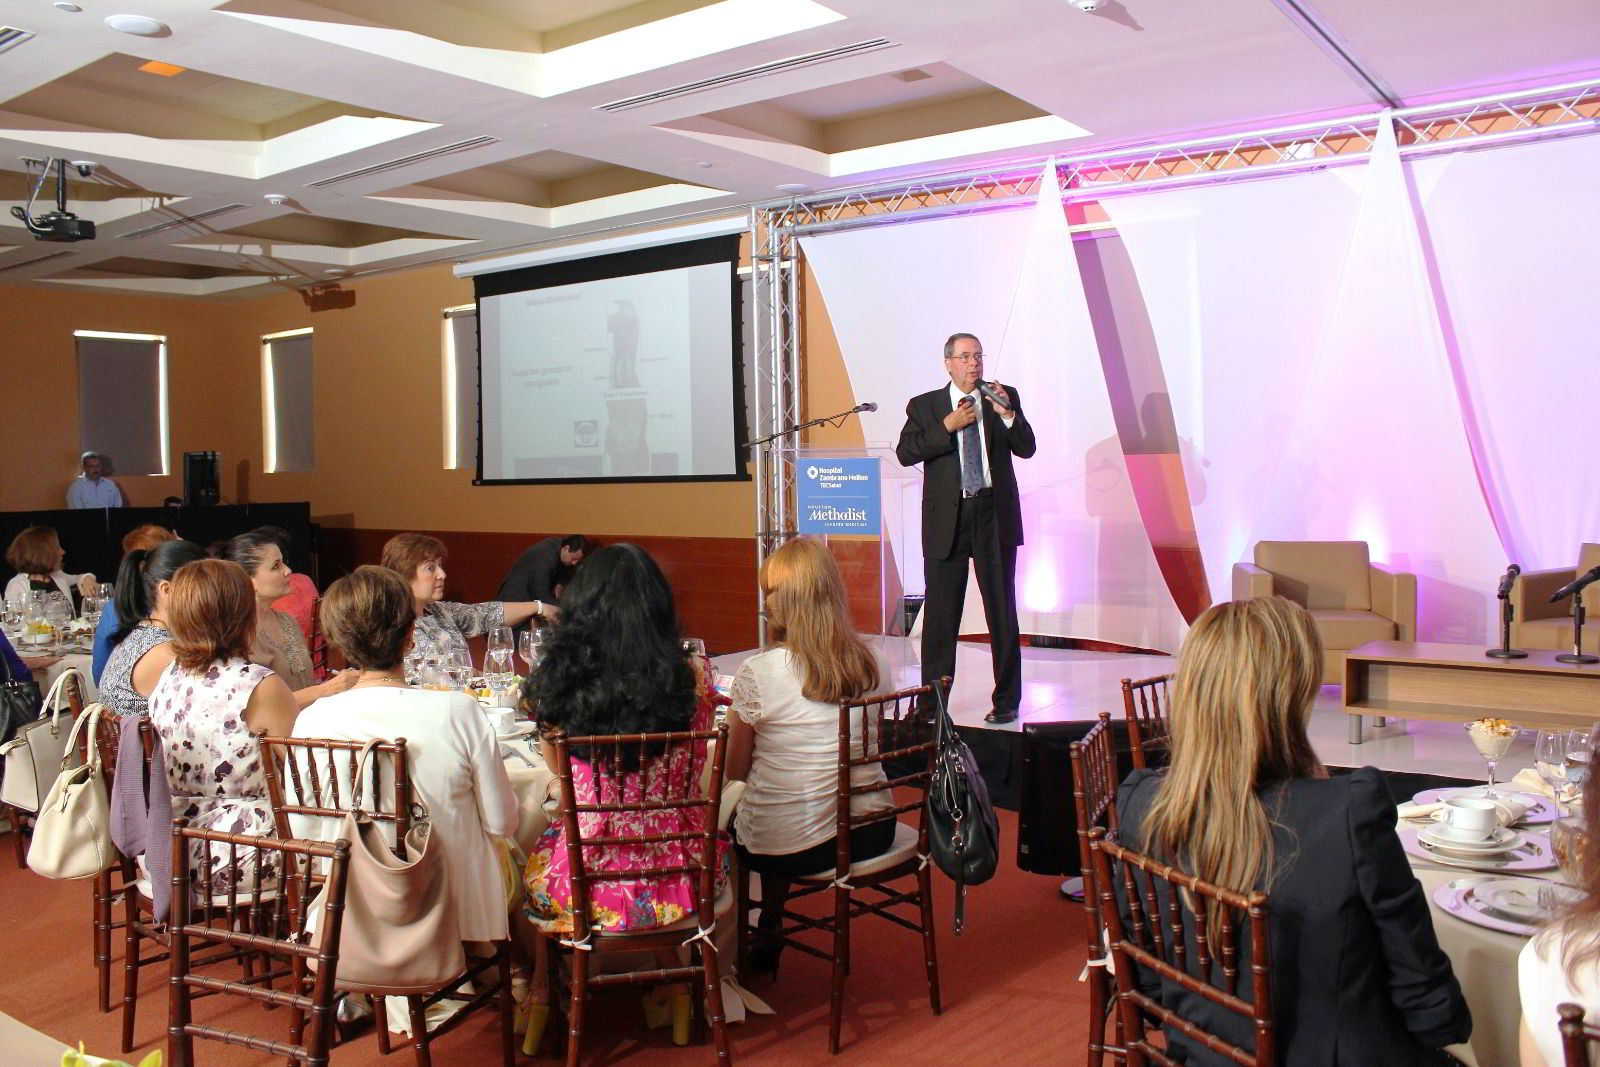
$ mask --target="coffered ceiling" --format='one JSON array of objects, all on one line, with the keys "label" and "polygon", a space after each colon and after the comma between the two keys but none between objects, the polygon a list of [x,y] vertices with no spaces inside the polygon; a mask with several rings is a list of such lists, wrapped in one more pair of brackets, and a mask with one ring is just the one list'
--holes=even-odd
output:
[{"label": "coffered ceiling", "polygon": [[[780,196],[1011,158],[1181,137],[1600,76],[1600,9],[1593,0],[1225,0],[1103,0],[1091,14],[1064,0],[304,0],[76,0],[67,11],[47,0],[0,0],[0,22],[23,33],[0,37],[0,196],[8,209],[28,197],[31,157],[94,161],[92,175],[69,181],[70,209],[98,224],[98,239],[73,244],[37,242],[7,214],[0,226],[0,282],[205,296],[247,295],[439,260],[462,259],[710,210],[727,210]],[[153,37],[119,32],[104,20],[127,13],[159,22]],[[34,214],[54,195],[47,184]]]}]

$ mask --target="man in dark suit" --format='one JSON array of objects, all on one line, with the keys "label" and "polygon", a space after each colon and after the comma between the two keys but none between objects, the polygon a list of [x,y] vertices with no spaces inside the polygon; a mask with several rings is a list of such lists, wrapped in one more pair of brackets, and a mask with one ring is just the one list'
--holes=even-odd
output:
[{"label": "man in dark suit", "polygon": [[580,563],[591,547],[586,536],[574,534],[563,538],[549,537],[533,545],[522,554],[508,572],[498,592],[497,599],[504,602],[529,602],[554,603],[558,601],[561,587],[569,580],[573,569]]},{"label": "man in dark suit", "polygon": [[1036,450],[1036,440],[1015,393],[995,385],[1005,404],[979,395],[983,356],[980,339],[969,333],[956,333],[944,345],[944,365],[951,381],[945,386],[911,398],[896,452],[903,466],[923,463],[922,534],[926,590],[921,651],[922,679],[925,684],[954,673],[956,645],[970,558],[978,581],[990,636],[994,678],[990,723],[1011,723],[1017,718],[1021,694],[1021,663],[1015,590],[1016,550],[1023,542],[1020,502],[1012,457],[1030,458]]}]

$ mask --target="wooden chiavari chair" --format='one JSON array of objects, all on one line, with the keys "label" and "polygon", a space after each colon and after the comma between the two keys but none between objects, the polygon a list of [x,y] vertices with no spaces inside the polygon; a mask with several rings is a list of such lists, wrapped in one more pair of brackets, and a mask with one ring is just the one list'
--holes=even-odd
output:
[{"label": "wooden chiavari chair", "polygon": [[[349,843],[342,839],[329,843],[237,835],[191,828],[179,819],[173,834],[168,1061],[175,1067],[194,1067],[196,1038],[286,1056],[291,1064],[319,1067],[328,1064],[333,1035],[339,939],[344,909]],[[240,998],[264,1007],[291,1008],[288,1041],[194,1021],[194,1000],[213,995]],[[251,856],[253,875],[232,882],[224,894],[192,899],[190,846],[198,841],[207,872],[214,856],[224,855],[230,864],[244,854]],[[289,961],[284,969],[247,974],[241,981],[197,973],[202,951],[209,949],[215,958],[255,955]],[[326,896],[316,931],[309,930],[310,907],[318,887],[312,870],[322,866],[326,872],[320,889]],[[273,977],[287,975],[287,989],[274,988]],[[270,887],[261,877],[264,868],[277,872]]]},{"label": "wooden chiavari chair", "polygon": [[1571,1003],[1558,1004],[1559,1028],[1562,1040],[1564,1067],[1590,1067],[1594,1063],[1593,1048],[1600,1039],[1600,1028],[1586,1022],[1584,1007]]},{"label": "wooden chiavari chair", "polygon": [[1124,677],[1121,682],[1133,764],[1136,769],[1164,766],[1168,755],[1168,714],[1170,706],[1170,687],[1174,675],[1168,674],[1135,681]]},{"label": "wooden chiavari chair", "polygon": [[[1277,1062],[1271,991],[1267,894],[1243,894],[1218,887],[1109,840],[1104,829],[1095,828],[1090,835],[1101,918],[1107,927],[1116,975],[1116,999],[1129,1067],[1144,1067],[1148,1063],[1177,1067],[1165,1044],[1178,1036],[1246,1067],[1275,1067]],[[1234,1044],[1174,1012],[1139,987],[1140,972],[1178,986],[1217,1007],[1241,1017],[1253,1037],[1253,1049]],[[1241,997],[1241,933],[1248,929],[1247,993]],[[1207,920],[1214,913],[1219,921],[1214,944],[1208,932]],[[1153,1031],[1165,1035],[1161,1045],[1150,1042]]]},{"label": "wooden chiavari chair", "polygon": [[1108,1051],[1116,1060],[1125,1056],[1117,1026],[1118,1039],[1110,1044],[1106,1042],[1107,1023],[1114,1015],[1105,926],[1100,917],[1090,845],[1090,833],[1095,827],[1114,832],[1117,828],[1116,793],[1118,786],[1117,763],[1109,713],[1100,712],[1098,723],[1081,739],[1069,745],[1080,867],[1084,883],[1083,899],[1087,955],[1086,978],[1089,988],[1089,1032],[1087,1042],[1088,1067],[1099,1067]]},{"label": "wooden chiavari chair", "polygon": [[[126,892],[134,881],[131,863],[119,854],[111,866],[91,880],[93,908],[94,959],[97,972],[99,1009],[103,1014],[111,1011],[112,946],[115,932],[124,928],[125,923],[116,919],[116,906],[124,900]],[[96,744],[108,797],[112,795],[122,726],[130,723],[137,729],[138,719],[118,716],[107,711],[101,715],[97,728]]]},{"label": "wooden chiavari chair", "polygon": [[[717,820],[723,789],[727,728],[650,734],[577,737],[552,736],[572,890],[573,929],[569,937],[541,933],[549,943],[550,989],[558,989],[558,949],[566,949],[570,959],[567,1005],[567,1065],[578,1065],[589,991],[614,986],[700,980],[704,992],[701,1017],[710,1028],[719,1064],[732,1063],[722,1003],[717,951],[712,934],[717,916]],[[668,927],[611,933],[591,926],[590,898],[595,886],[674,875],[687,875],[695,881],[696,913]],[[573,752],[594,769],[597,783],[614,767],[620,775],[630,752],[642,762],[669,766],[675,753],[715,743],[708,786],[702,791],[699,775],[660,776],[666,793],[630,802],[577,804],[572,768]],[[672,811],[694,814],[699,828],[659,834],[626,833],[613,826],[603,838],[584,835],[581,816],[600,815],[620,816]],[[610,849],[682,842],[686,857],[682,865],[667,862],[620,870],[590,870],[589,856]],[[621,973],[601,973],[597,958],[609,953],[675,950],[687,944],[692,949],[688,965]]]},{"label": "wooden chiavari chair", "polygon": [[[299,836],[291,819],[314,819],[341,823],[351,809],[355,776],[366,741],[257,736],[277,833],[284,837]],[[510,1065],[514,1054],[514,1007],[510,993],[510,945],[505,941],[495,943],[495,954],[481,957],[468,956],[468,969],[460,978],[433,993],[406,997],[411,1045],[421,1067],[431,1064],[431,1043],[457,1027],[478,1009],[493,1006],[500,1012],[503,1063]],[[404,840],[412,825],[414,799],[404,738],[377,743],[360,792],[364,798],[375,798],[361,809],[380,825],[392,825],[396,850],[404,857]],[[373,1001],[379,1051],[388,1056],[393,1050],[384,995],[374,992]],[[425,1019],[427,1007],[446,1001],[457,1007],[449,1018],[430,1030]],[[373,992],[343,982],[340,990],[353,993]],[[464,992],[469,982],[476,992]]]},{"label": "wooden chiavari chair", "polygon": [[[917,707],[932,696],[932,686],[922,686],[840,704],[835,867],[794,881],[776,932],[765,932],[786,946],[832,963],[832,986],[829,1045],[830,1055],[840,1050],[845,981],[849,970],[851,920],[871,913],[921,935],[930,1005],[935,1016],[942,1012],[938,974],[927,837],[926,802],[936,745],[936,728]],[[915,813],[915,825],[897,822],[894,842],[884,855],[854,864],[850,863],[850,832],[868,824]],[[750,898],[748,873],[741,868],[738,878],[739,957],[742,965],[748,956]],[[854,815],[852,798],[897,790],[910,791],[912,798],[870,815]],[[818,918],[792,911],[789,905],[802,898],[833,890],[833,914]],[[884,766],[886,780],[876,785],[853,786],[854,768]],[[812,932],[831,935],[831,947],[823,950],[797,936]],[[889,884],[908,877],[915,878],[915,888],[903,889]],[[916,921],[890,909],[898,906],[916,909]],[[898,776],[888,772],[891,765],[901,770]]]}]

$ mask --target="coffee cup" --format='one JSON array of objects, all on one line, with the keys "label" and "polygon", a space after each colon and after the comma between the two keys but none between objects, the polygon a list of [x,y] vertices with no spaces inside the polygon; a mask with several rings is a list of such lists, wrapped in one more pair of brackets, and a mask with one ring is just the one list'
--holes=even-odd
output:
[{"label": "coffee cup", "polygon": [[495,732],[500,735],[508,734],[513,730],[515,723],[514,710],[510,708],[496,707],[491,707],[484,710]]},{"label": "coffee cup", "polygon": [[1470,797],[1454,797],[1446,802],[1439,819],[1441,829],[1446,835],[1462,840],[1484,841],[1490,838],[1498,827],[1499,821],[1498,805],[1492,800]]}]

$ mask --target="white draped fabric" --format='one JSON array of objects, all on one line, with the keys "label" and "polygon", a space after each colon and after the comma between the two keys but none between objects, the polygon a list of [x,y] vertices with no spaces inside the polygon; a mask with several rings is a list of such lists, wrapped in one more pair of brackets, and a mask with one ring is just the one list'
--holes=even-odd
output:
[{"label": "white draped fabric", "polygon": [[[1033,210],[890,226],[802,239],[806,260],[818,280],[857,399],[878,399],[884,410],[863,417],[868,443],[895,441],[904,419],[903,401],[944,381],[940,346],[949,333],[966,329],[982,338],[987,356],[985,375],[1015,387],[1038,439],[1038,454],[1016,462],[1027,542],[1019,556],[1018,593],[1021,631],[1175,650],[1183,625],[1159,570],[1134,499],[1052,166]],[[920,540],[897,547],[909,588],[921,588]],[[962,632],[983,632],[975,585],[971,583]]]},{"label": "white draped fabric", "polygon": [[1163,362],[1181,434],[1195,441],[1207,484],[1194,509],[1213,596],[1227,597],[1227,570],[1259,539],[1356,539],[1368,542],[1374,559],[1419,575],[1419,636],[1472,643],[1488,640],[1494,581],[1505,560],[1478,478],[1409,185],[1387,122],[1367,166],[1226,188],[1202,188],[1107,201],[1106,208],[1129,247],[1147,304],[1163,332]]},{"label": "white draped fabric", "polygon": [[1470,405],[1470,424],[1479,435],[1481,468],[1508,557],[1528,570],[1573,566],[1580,542],[1600,540],[1600,471],[1592,415],[1600,377],[1600,320],[1596,314],[1592,263],[1600,242],[1600,213],[1595,206],[1595,175],[1600,173],[1600,136],[1590,135],[1498,150],[1453,154],[1410,164],[1422,193],[1424,233],[1436,257],[1443,295],[1440,310],[1446,333],[1458,351]]}]

